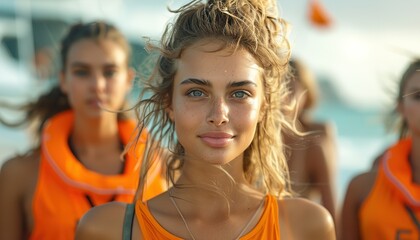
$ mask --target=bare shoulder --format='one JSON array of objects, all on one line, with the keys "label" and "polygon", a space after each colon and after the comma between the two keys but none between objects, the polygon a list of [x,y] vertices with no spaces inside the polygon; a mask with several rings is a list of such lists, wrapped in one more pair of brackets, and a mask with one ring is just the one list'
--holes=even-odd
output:
[{"label": "bare shoulder", "polygon": [[375,170],[371,170],[373,171],[368,171],[357,175],[351,179],[348,185],[346,195],[346,199],[350,198],[354,199],[351,201],[357,202],[355,203],[359,204],[365,200],[370,192],[375,182],[376,177],[377,175],[377,171]]},{"label": "bare shoulder", "polygon": [[281,232],[283,239],[290,239],[303,240],[310,239],[315,240],[319,239],[326,240],[335,239],[335,228],[333,219],[330,213],[322,206],[311,201],[301,198],[288,198],[284,199],[278,200],[279,206],[279,217]]},{"label": "bare shoulder", "polygon": [[98,206],[97,206],[88,211],[80,220],[77,227],[75,239],[81,240],[85,239],[89,239],[93,240],[98,239],[104,240],[111,239],[121,239],[125,212],[127,204],[119,202],[112,202]]},{"label": "bare shoulder", "polygon": [[14,157],[8,160],[1,166],[0,175],[0,228],[0,239],[18,239],[23,238],[23,235],[31,229],[32,225],[31,211],[32,207],[32,199],[37,181],[39,160],[40,156],[39,151],[31,151],[24,155]]},{"label": "bare shoulder", "polygon": [[359,229],[359,215],[360,209],[363,203],[368,197],[375,182],[377,171],[370,171],[369,172],[365,172],[353,177],[347,187],[346,191],[345,196],[341,210],[340,219],[339,234],[342,239],[358,239]]},{"label": "bare shoulder", "polygon": [[[25,188],[29,184],[33,183],[36,179],[38,173],[40,158],[40,150],[35,150],[27,153],[23,155],[19,155],[5,161],[1,167],[1,181],[9,179],[14,181],[8,182],[8,185],[12,185],[15,187],[19,186]],[[17,176],[26,176],[24,177],[15,177]]]},{"label": "bare shoulder", "polygon": [[16,170],[20,171],[22,170],[29,171],[34,170],[33,167],[39,168],[38,167],[40,156],[40,150],[36,149],[38,150],[33,150],[26,153],[22,155],[18,155],[6,160],[2,166],[2,170],[7,168],[7,171],[12,171]]}]

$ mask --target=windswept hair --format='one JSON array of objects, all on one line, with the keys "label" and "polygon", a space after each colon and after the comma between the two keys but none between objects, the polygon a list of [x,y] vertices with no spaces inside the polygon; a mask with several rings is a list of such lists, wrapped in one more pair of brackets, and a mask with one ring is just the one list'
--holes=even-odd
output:
[{"label": "windswept hair", "polygon": [[399,139],[405,138],[409,136],[409,130],[407,122],[404,118],[403,119],[398,111],[398,105],[403,102],[404,96],[404,91],[408,81],[416,72],[420,71],[420,59],[413,59],[409,64],[402,75],[398,84],[398,92],[395,101],[395,106],[392,110],[386,123],[388,127],[394,129],[398,130]]},{"label": "windswept hair", "polygon": [[[61,112],[71,109],[68,99],[66,94],[62,92],[57,82],[52,85],[51,89],[33,101],[20,105],[14,105],[0,102],[0,107],[18,111],[24,111],[25,113],[23,118],[13,123],[6,121],[0,117],[0,123],[10,127],[25,127],[30,125],[35,127],[35,142],[34,147],[38,149],[40,142],[40,137],[44,126],[48,119]],[[77,23],[72,26],[64,37],[61,42],[60,56],[61,62],[61,71],[65,73],[69,50],[77,42],[84,39],[92,39],[96,41],[107,40],[111,40],[118,44],[123,49],[127,55],[127,67],[128,67],[131,54],[131,49],[129,44],[121,32],[114,26],[103,21],[94,21],[96,22],[84,23]],[[118,114],[118,118],[121,119],[127,118],[127,113],[123,111]]]},{"label": "windswept hair", "polygon": [[[169,180],[174,184],[176,171],[182,169],[184,150],[177,140],[174,125],[170,120],[166,109],[171,106],[174,79],[177,69],[177,62],[184,50],[195,43],[204,39],[215,41],[221,44],[220,50],[228,48],[234,51],[244,49],[254,57],[261,68],[264,90],[263,117],[262,122],[258,123],[255,136],[251,144],[244,153],[243,169],[247,180],[261,191],[275,195],[279,197],[288,194],[288,172],[280,134],[282,128],[291,128],[291,124],[286,119],[280,111],[280,106],[286,96],[286,88],[283,81],[287,69],[290,51],[287,35],[286,22],[277,15],[275,2],[267,0],[210,0],[205,3],[199,0],[195,0],[175,10],[168,10],[177,15],[172,24],[168,24],[163,35],[159,46],[151,47],[159,51],[156,66],[150,77],[145,81],[142,94],[135,107],[139,122],[139,132],[146,128],[150,131],[149,141],[142,168],[140,194],[147,181],[146,177],[147,171],[151,165],[157,150],[160,149],[160,158],[165,160]],[[163,156],[164,147],[168,147],[171,154]]]}]

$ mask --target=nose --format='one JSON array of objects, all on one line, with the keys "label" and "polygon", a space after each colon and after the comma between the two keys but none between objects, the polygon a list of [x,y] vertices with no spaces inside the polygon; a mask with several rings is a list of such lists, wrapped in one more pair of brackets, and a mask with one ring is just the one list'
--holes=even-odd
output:
[{"label": "nose", "polygon": [[102,92],[104,89],[106,85],[106,80],[104,76],[100,73],[95,73],[91,75],[93,76],[92,77],[91,82],[92,90],[96,92]]},{"label": "nose", "polygon": [[208,112],[207,122],[216,126],[220,126],[229,122],[229,107],[227,103],[225,101],[223,97],[219,97],[212,100],[210,104],[211,104],[209,114]]}]

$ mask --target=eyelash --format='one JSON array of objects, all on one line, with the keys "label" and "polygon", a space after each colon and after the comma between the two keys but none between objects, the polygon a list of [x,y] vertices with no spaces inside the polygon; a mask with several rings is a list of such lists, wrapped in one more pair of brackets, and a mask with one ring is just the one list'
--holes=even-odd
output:
[{"label": "eyelash", "polygon": [[[242,90],[235,90],[229,95],[236,99],[245,99],[251,96],[251,95],[248,91]],[[187,90],[186,96],[193,97],[202,97],[206,95],[204,92],[204,91],[197,89],[192,89],[188,91]],[[237,94],[239,93],[244,95],[241,97],[235,97],[236,93]],[[199,96],[193,94],[197,93],[198,92],[202,94]]]},{"label": "eyelash", "polygon": [[240,99],[244,99],[250,97],[251,95],[248,91],[242,90],[239,90],[235,91],[231,94],[232,96],[238,93],[244,94],[243,95],[242,97],[237,97]]},{"label": "eyelash", "polygon": [[[190,97],[202,97],[204,94],[205,93],[201,90],[196,89],[192,89],[188,91],[187,91],[186,95]],[[202,94],[199,96],[194,95],[194,93],[197,93],[198,92]]]}]

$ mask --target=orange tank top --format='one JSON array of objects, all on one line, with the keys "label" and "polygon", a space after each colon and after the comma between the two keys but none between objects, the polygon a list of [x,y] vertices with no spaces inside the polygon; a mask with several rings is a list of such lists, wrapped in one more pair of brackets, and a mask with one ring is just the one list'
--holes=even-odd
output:
[{"label": "orange tank top", "polygon": [[411,149],[412,143],[411,139],[406,139],[400,141],[389,149],[381,162],[373,188],[362,205],[359,212],[360,226],[360,234],[363,240],[379,239],[384,240],[415,240],[419,239],[420,222],[420,186],[412,182],[412,172],[408,156]]},{"label": "orange tank top", "polygon": [[[255,227],[249,232],[245,235],[240,238],[242,240],[257,240],[263,239],[276,240],[280,240],[280,233],[278,211],[278,205],[277,200],[273,195],[268,195],[265,200],[264,211],[259,221]],[[136,203],[135,211],[139,226],[144,239],[174,240],[179,240],[183,239],[172,234],[164,229],[156,220],[150,212],[147,207],[147,201],[146,204],[138,200]]]},{"label": "orange tank top", "polygon": [[[86,169],[81,162],[75,158],[68,145],[68,139],[73,125],[74,117],[73,112],[68,111],[58,114],[50,119],[43,130],[41,148],[41,158],[36,189],[34,194],[32,206],[34,221],[34,227],[31,234],[30,239],[55,240],[73,240],[78,220],[93,206],[102,204],[114,200],[128,203],[133,201],[139,178],[139,163],[137,159],[141,159],[144,151],[147,134],[143,134],[136,147],[129,150],[125,158],[124,173],[116,175],[103,175]],[[155,166],[153,180],[146,187],[145,199],[149,199],[163,191],[163,181],[159,169]],[[131,120],[125,120],[118,123],[121,141],[125,146],[132,138],[135,128],[135,122]]]}]

